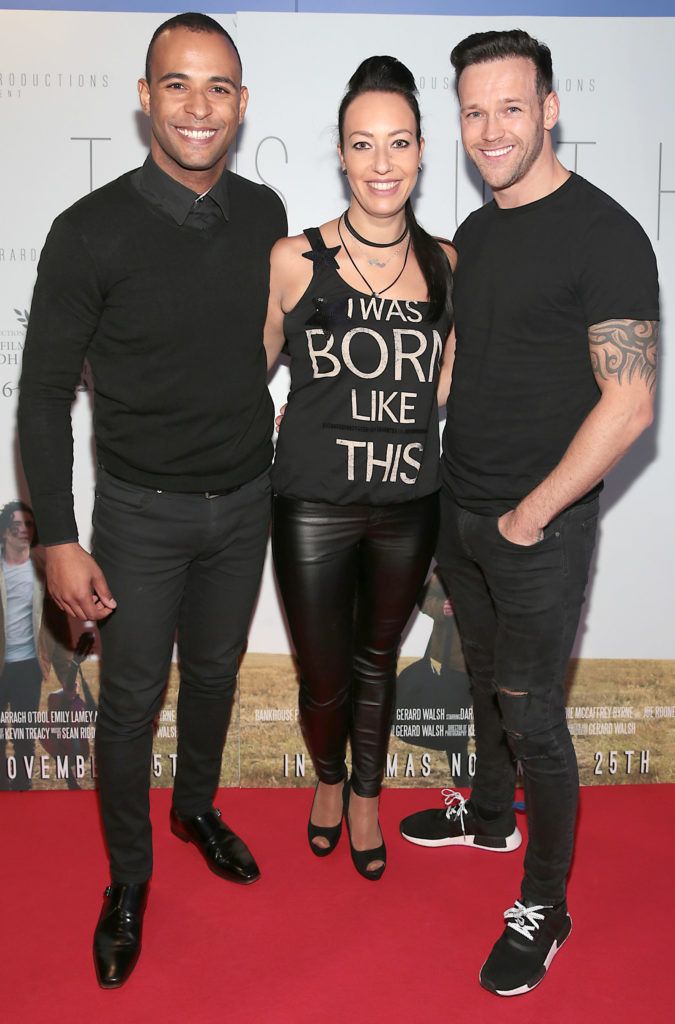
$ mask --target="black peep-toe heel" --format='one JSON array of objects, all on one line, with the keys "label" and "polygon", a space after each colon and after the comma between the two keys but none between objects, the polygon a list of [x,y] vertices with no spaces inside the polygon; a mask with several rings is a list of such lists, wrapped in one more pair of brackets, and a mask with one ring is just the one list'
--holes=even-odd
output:
[{"label": "black peep-toe heel", "polygon": [[[336,847],[341,835],[342,829],[342,817],[336,826],[319,826],[312,824],[311,817],[318,788],[319,782],[317,782],[309,818],[307,830],[309,844],[312,851],[317,857],[324,857],[330,854]],[[313,840],[320,837],[326,839],[328,843],[327,847],[318,846]]]},{"label": "black peep-toe heel", "polygon": [[[383,840],[379,847],[365,851],[356,850],[353,844],[349,819],[349,813],[350,784],[346,783],[343,792],[344,814],[349,838],[352,861],[359,874],[366,879],[375,881],[380,879],[386,867],[386,846]],[[377,868],[369,870],[368,865],[372,862],[380,859],[383,863]],[[378,826],[381,830],[378,817]]]}]

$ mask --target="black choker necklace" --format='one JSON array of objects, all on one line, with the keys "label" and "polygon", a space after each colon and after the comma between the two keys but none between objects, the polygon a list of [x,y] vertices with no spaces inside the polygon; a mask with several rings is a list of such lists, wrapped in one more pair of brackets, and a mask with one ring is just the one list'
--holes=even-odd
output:
[{"label": "black choker necklace", "polygon": [[408,226],[406,225],[403,232],[400,237],[391,242],[383,243],[374,242],[366,239],[355,230],[349,219],[347,210],[343,215],[343,220],[346,227],[350,234],[362,244],[366,246],[378,248],[386,248],[393,247],[400,244],[405,238],[408,233]]},{"label": "black choker necklace", "polygon": [[[378,291],[375,290],[356,264],[351,254],[348,249],[340,229],[340,220],[338,220],[337,228],[339,237],[346,254],[355,270],[367,286],[373,296],[377,298],[381,296],[392,288],[401,278],[406,267],[411,246],[411,239],[409,236],[406,248],[402,266],[400,271],[391,283]],[[342,220],[347,217],[343,214]]]}]

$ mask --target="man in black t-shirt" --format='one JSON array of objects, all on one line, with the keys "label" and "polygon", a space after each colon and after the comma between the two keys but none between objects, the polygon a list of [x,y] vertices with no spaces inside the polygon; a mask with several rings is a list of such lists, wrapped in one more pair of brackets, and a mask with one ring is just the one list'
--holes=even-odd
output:
[{"label": "man in black t-shirt", "polygon": [[486,989],[500,995],[524,994],[538,984],[572,927],[564,896],[573,849],[578,792],[577,764],[564,713],[564,678],[582,606],[596,531],[598,496],[604,476],[652,421],[659,308],[656,263],[647,237],[635,220],[608,196],[559,164],[550,138],[559,114],[549,49],[520,30],[472,34],[453,50],[464,148],[493,192],[494,200],[469,216],[454,237],[459,256],[455,279],[456,347],[443,447],[442,519],[437,561],[454,606],[472,684],[477,764],[470,800],[454,799],[448,809],[423,811],[402,821],[402,834],[412,842],[428,846],[467,845],[502,853],[517,848],[521,841],[512,808],[516,759],[522,764],[530,834],[520,897],[505,914],[506,927],[482,968],[479,980]]},{"label": "man in black t-shirt", "polygon": [[[263,565],[269,523],[273,409],[267,386],[262,334],[267,304],[270,249],[287,230],[284,209],[275,193],[227,171],[226,159],[248,104],[240,58],[232,39],[215,20],[200,14],[184,14],[163,23],[152,38],[138,96],[152,126],[151,152],[144,165],[80,200],[55,220],[41,256],[24,354],[19,415],[21,449],[46,558],[47,584],[58,606],[76,617],[99,621],[102,647],[100,700],[96,736],[97,773],[111,875],[94,938],[94,960],[101,987],[116,988],[128,978],[140,953],[142,923],[152,862],[148,791],[154,720],[161,706],[177,633],[181,677],[178,704],[178,755],[170,825],[179,839],[195,844],[214,874],[239,883],[255,882],[260,872],[247,846],[225,825],[213,804],[241,654]],[[79,545],[71,489],[72,445],[70,407],[86,356],[94,379],[97,470],[93,557]]]}]

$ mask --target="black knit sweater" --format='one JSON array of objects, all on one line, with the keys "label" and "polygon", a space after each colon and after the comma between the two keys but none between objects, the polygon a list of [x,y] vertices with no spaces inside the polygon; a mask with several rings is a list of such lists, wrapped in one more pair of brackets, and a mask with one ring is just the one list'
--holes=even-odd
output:
[{"label": "black knit sweater", "polygon": [[54,221],[41,256],[26,340],[19,407],[19,429],[22,457],[42,542],[52,545],[78,539],[72,503],[72,443],[70,408],[86,357],[94,377],[94,428],[98,462],[119,479],[159,489],[186,492],[226,489],[248,481],[264,470],[271,460],[272,405],[267,389],[262,334],[268,295],[269,253],[274,241],[287,232],[283,206],[272,191],[226,171],[219,184],[225,210],[209,220],[179,223],[169,207],[149,198],[142,182],[145,169],[128,173],[78,202]]}]

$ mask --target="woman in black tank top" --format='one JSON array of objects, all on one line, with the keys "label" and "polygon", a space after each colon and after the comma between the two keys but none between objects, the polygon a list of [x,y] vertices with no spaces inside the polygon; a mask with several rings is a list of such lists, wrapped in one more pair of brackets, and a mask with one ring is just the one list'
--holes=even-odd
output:
[{"label": "woman in black tank top", "polygon": [[[454,249],[431,238],[415,221],[409,198],[416,182],[424,145],[413,75],[394,57],[369,57],[351,79],[339,113],[339,157],[353,195],[348,210],[337,219],[277,243],[272,251],[271,292],[265,342],[271,366],[286,342],[291,361],[291,386],[273,471],[274,490],[273,549],[277,575],[300,668],[299,703],[303,732],[319,778],[308,825],[309,846],[318,857],[330,853],[339,839],[344,806],[354,865],[365,878],[378,879],[384,870],[386,853],[378,820],[378,802],[392,718],[398,649],[402,632],[427,573],[437,534],[439,474],[437,395],[444,402],[450,368],[451,286]],[[346,741],[351,742],[352,776],[346,784]]]}]

